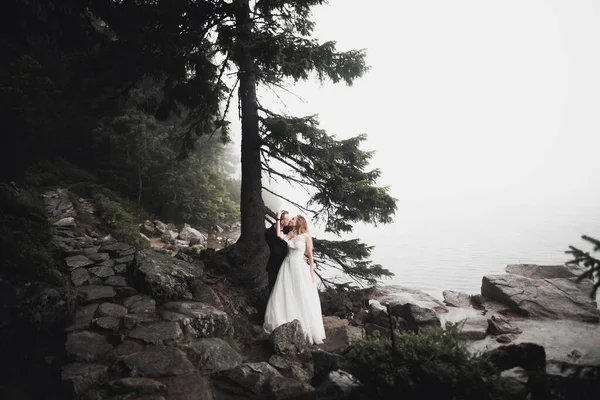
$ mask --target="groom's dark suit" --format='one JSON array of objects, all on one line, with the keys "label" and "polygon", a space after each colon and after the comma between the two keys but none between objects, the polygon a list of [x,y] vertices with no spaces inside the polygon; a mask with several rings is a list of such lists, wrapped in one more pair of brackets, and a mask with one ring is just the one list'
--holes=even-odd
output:
[{"label": "groom's dark suit", "polygon": [[[274,224],[269,228],[265,230],[265,238],[270,250],[270,253],[266,268],[268,275],[268,282],[269,292],[271,292],[276,281],[278,273],[284,259],[285,259],[288,250],[286,241],[285,241],[277,236],[276,228],[276,224]],[[283,228],[283,231],[286,235],[292,228],[287,226]]]}]

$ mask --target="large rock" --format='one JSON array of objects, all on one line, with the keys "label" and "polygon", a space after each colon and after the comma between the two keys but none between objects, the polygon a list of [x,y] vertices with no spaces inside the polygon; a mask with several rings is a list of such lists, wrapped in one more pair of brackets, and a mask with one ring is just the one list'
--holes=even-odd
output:
[{"label": "large rock", "polygon": [[264,389],[265,398],[276,400],[288,400],[306,398],[314,392],[314,388],[308,384],[294,379],[281,376],[270,378],[265,384]]},{"label": "large rock", "polygon": [[467,307],[471,306],[471,297],[469,294],[462,292],[458,292],[450,290],[444,290],[442,294],[443,294],[445,304],[452,307]]},{"label": "large rock", "polygon": [[202,277],[204,268],[203,264],[193,264],[150,250],[140,251],[137,255],[136,262],[132,268],[132,274],[133,286],[140,291],[149,294],[160,302],[171,300],[191,299],[194,289],[195,281]]},{"label": "large rock", "polygon": [[563,265],[551,265],[547,266],[531,264],[509,264],[505,269],[506,272],[512,274],[534,279],[543,279],[566,278],[571,278],[576,276],[571,269]]},{"label": "large rock", "polygon": [[317,390],[317,397],[324,400],[351,399],[361,387],[360,383],[350,374],[342,370],[337,370],[329,373],[326,379]]},{"label": "large rock", "polygon": [[363,327],[347,325],[339,329],[334,330],[331,335],[327,335],[327,338],[323,344],[319,345],[319,347],[326,351],[339,354],[343,354],[347,349],[356,343],[364,339],[366,335]]},{"label": "large rock", "polygon": [[116,294],[115,290],[111,286],[94,285],[78,286],[77,290],[82,297],[83,297],[84,301],[89,302],[101,299],[108,299],[113,298]]},{"label": "large rock", "polygon": [[116,351],[108,341],[106,337],[94,332],[88,331],[77,331],[71,333],[67,336],[67,340],[65,346],[67,354],[73,361],[85,362],[100,361],[108,361],[116,358]]},{"label": "large rock", "polygon": [[400,318],[399,327],[403,329],[415,332],[419,332],[430,329],[441,328],[441,323],[437,314],[433,309],[421,307],[412,303],[405,303],[403,304],[396,304],[390,307],[390,311],[392,316]]},{"label": "large rock", "polygon": [[303,368],[302,364],[296,360],[278,355],[273,355],[268,360],[269,364],[273,366],[286,377],[292,378],[298,381],[304,382],[308,382],[311,380],[311,376],[310,372]]},{"label": "large rock", "polygon": [[465,339],[475,340],[479,340],[483,339],[487,336],[488,324],[488,318],[482,314],[468,317],[460,323],[460,336]]},{"label": "large rock", "polygon": [[173,376],[165,379],[165,382],[168,388],[168,400],[211,400],[214,398],[212,392],[210,382],[208,378],[198,373]]},{"label": "large rock", "polygon": [[187,348],[187,353],[198,369],[213,373],[231,369],[238,366],[242,363],[242,358],[239,353],[235,350],[225,341],[219,338],[205,338],[192,341]]},{"label": "large rock", "polygon": [[178,239],[185,241],[189,243],[189,245],[203,244],[206,242],[206,238],[197,230],[193,228],[188,224],[184,224],[183,229],[179,233]]},{"label": "large rock", "polygon": [[155,311],[156,303],[154,299],[149,296],[137,294],[130,297],[128,297],[123,301],[123,305],[128,308],[130,313],[150,313]]},{"label": "large rock", "polygon": [[72,398],[78,398],[90,389],[89,388],[102,382],[108,375],[108,366],[98,364],[76,363],[63,365],[61,375],[62,381],[71,397]]},{"label": "large rock", "polygon": [[168,302],[163,305],[160,311],[161,316],[166,320],[171,321],[176,321],[180,323],[186,335],[191,338],[222,337],[233,333],[233,327],[229,318],[228,314],[207,304],[196,302]]},{"label": "large rock", "polygon": [[486,297],[506,304],[531,317],[541,317],[555,319],[563,319],[597,323],[599,319],[599,314],[596,302],[590,298],[593,283],[587,280],[577,283],[575,278],[533,279],[511,274],[499,275],[483,276],[481,294]]},{"label": "large rock", "polygon": [[317,387],[327,379],[331,371],[342,370],[346,369],[350,367],[349,362],[346,358],[340,355],[331,353],[324,351],[313,351],[312,356],[314,368],[313,369],[313,375],[311,383],[313,386]]},{"label": "large rock", "polygon": [[296,319],[288,323],[282,325],[273,330],[270,339],[273,344],[275,353],[282,355],[294,355],[303,353],[307,344],[307,341],[299,321]]},{"label": "large rock", "polygon": [[447,312],[448,310],[444,304],[430,295],[420,290],[410,288],[397,285],[389,285],[376,288],[369,298],[376,300],[383,305],[388,301],[391,307],[398,304],[402,305],[408,303],[414,304],[422,308],[430,309],[436,312]]},{"label": "large rock", "polygon": [[244,363],[232,369],[219,373],[215,375],[215,384],[222,389],[240,396],[247,396],[241,398],[265,398],[264,390],[266,382],[274,378],[283,376],[273,367],[265,362],[259,362],[257,363]]},{"label": "large rock", "polygon": [[141,351],[121,358],[121,366],[133,376],[160,377],[189,374],[194,372],[194,368],[192,364],[186,356],[180,349],[172,347],[152,346]]},{"label": "large rock", "polygon": [[493,335],[516,334],[521,333],[521,331],[518,327],[514,327],[509,323],[505,317],[500,314],[492,314],[488,320],[488,332]]},{"label": "large rock", "polygon": [[66,257],[65,260],[66,265],[69,270],[73,270],[77,268],[82,268],[94,265],[95,263],[94,261],[83,255],[73,255],[75,256]]},{"label": "large rock", "polygon": [[156,344],[168,344],[180,341],[183,337],[183,333],[180,327],[176,322],[166,321],[158,321],[147,324],[140,324],[132,331],[128,333],[128,336],[132,338],[141,340],[147,343]]}]

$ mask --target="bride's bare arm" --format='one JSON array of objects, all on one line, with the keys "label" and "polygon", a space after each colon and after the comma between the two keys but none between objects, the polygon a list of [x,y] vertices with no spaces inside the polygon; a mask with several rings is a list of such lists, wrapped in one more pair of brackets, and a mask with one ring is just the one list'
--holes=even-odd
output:
[{"label": "bride's bare arm", "polygon": [[312,236],[307,236],[306,241],[306,254],[307,252],[308,259],[310,266],[310,270],[311,278],[313,283],[315,282],[314,277],[314,269],[313,248]]}]

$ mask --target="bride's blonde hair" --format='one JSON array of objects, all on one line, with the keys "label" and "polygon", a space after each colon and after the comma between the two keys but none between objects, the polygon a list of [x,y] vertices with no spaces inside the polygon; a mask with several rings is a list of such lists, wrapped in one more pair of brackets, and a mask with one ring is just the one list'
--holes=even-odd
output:
[{"label": "bride's blonde hair", "polygon": [[296,223],[294,229],[298,235],[309,232],[308,231],[308,224],[306,220],[303,216],[298,215],[296,218]]}]

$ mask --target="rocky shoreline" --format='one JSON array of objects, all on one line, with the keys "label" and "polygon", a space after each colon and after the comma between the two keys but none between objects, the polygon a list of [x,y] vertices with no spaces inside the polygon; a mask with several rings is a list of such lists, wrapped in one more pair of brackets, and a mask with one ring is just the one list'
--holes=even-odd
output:
[{"label": "rocky shoreline", "polygon": [[[164,243],[141,251],[94,231],[94,226],[80,221],[93,221],[93,206],[83,199],[74,204],[64,189],[54,189],[43,195],[54,232],[54,243],[64,256],[64,272],[71,285],[63,290],[46,289],[30,305],[43,313],[73,305],[71,321],[65,328],[65,362],[60,366],[62,382],[71,398],[98,400],[155,399],[232,399],[255,398],[284,399],[326,399],[349,398],[361,384],[344,369],[344,354],[358,342],[373,334],[390,334],[390,316],[399,317],[397,329],[419,332],[457,323],[472,352],[496,355],[516,347],[521,355],[531,350],[530,342],[544,347],[540,353],[535,347],[536,364],[555,377],[565,376],[564,367],[591,367],[600,365],[600,330],[598,305],[589,295],[592,283],[585,280],[577,283],[578,269],[564,266],[509,265],[505,274],[483,277],[481,294],[473,295],[445,290],[443,302],[419,290],[397,286],[383,286],[343,293],[321,293],[327,341],[320,346],[305,346],[298,322],[287,323],[268,336],[261,329],[261,298],[258,292],[243,291],[227,281],[225,271],[235,269],[235,254],[206,250],[210,234],[186,225],[180,232],[170,225],[146,222],[140,227],[143,233]],[[528,382],[527,364],[518,356],[511,356],[503,376],[514,381],[515,391],[526,395]],[[212,237],[223,245],[226,232],[217,232]],[[236,227],[218,227],[226,231]]]}]

